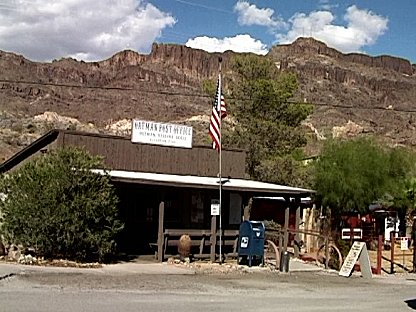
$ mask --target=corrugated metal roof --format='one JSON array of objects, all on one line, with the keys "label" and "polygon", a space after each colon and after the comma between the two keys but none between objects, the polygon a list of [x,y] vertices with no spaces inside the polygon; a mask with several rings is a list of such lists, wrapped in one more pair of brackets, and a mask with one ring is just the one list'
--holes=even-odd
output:
[{"label": "corrugated metal roof", "polygon": [[[260,199],[270,200],[279,201],[283,201],[287,200],[285,198],[280,196],[280,197],[262,196],[257,196],[253,198]],[[312,202],[312,198],[308,196],[301,198],[301,203],[308,203]],[[294,198],[289,198],[290,201],[294,200]]]},{"label": "corrugated metal roof", "polygon": [[[190,187],[212,189],[217,189],[219,186],[219,178],[213,177],[207,177],[180,175],[163,174],[140,172],[113,170],[108,170],[106,171],[113,180],[155,185],[166,185],[186,187]],[[222,190],[251,192],[256,193],[264,193],[280,195],[298,195],[307,196],[315,191],[312,190],[286,186],[250,180],[241,179],[225,178],[223,176],[222,181],[223,185]],[[105,170],[99,169],[94,170],[94,172],[103,174]]]}]

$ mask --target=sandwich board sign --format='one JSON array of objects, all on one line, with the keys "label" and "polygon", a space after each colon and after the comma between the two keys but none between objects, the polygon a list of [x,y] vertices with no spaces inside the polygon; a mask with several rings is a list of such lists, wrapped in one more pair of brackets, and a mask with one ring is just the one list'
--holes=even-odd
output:
[{"label": "sandwich board sign", "polygon": [[355,241],[352,246],[339,272],[339,276],[349,277],[354,269],[355,264],[358,260],[360,265],[361,275],[365,278],[372,278],[372,274],[370,262],[368,253],[367,248],[365,242],[359,242]]}]

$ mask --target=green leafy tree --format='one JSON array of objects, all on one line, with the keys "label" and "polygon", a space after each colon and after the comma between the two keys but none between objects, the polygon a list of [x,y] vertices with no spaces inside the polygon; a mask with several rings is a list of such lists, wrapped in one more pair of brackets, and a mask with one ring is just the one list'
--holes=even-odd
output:
[{"label": "green leafy tree", "polygon": [[407,180],[406,180],[404,188],[403,196],[402,200],[404,201],[403,206],[404,206],[408,209],[410,213],[414,213],[416,210],[416,177],[415,179],[414,177]]},{"label": "green leafy tree", "polygon": [[412,216],[416,215],[416,179],[414,173],[411,178],[406,179],[401,190],[394,198],[390,196],[391,197],[384,198],[381,202],[382,205],[387,208],[391,208],[393,207],[399,212],[399,216],[401,216],[405,222],[400,224],[403,230],[405,230],[406,225],[411,225],[415,222]]},{"label": "green leafy tree", "polygon": [[290,103],[289,101],[294,95],[298,87],[297,77],[291,73],[280,73],[271,59],[254,55],[248,54],[234,57],[232,65],[233,77],[230,83],[230,88],[232,101],[229,109],[232,116],[237,122],[231,135],[225,138],[225,143],[239,147],[247,150],[247,172],[253,178],[260,180],[285,184],[303,184],[304,174],[300,160],[300,148],[306,144],[306,137],[300,126],[301,122],[311,113],[311,107],[307,105]]},{"label": "green leafy tree", "polygon": [[209,96],[213,99],[214,99],[215,94],[217,85],[217,81],[216,81],[212,79],[206,79],[205,81],[204,79],[201,85],[203,91]]},{"label": "green leafy tree", "polygon": [[83,150],[72,148],[65,148],[51,151],[27,163],[13,172],[4,174],[0,178],[0,191],[5,199],[0,200],[0,210],[2,214],[1,232],[9,242],[35,248],[39,254],[48,257],[61,257],[78,260],[96,260],[103,261],[115,251],[115,236],[122,229],[122,225],[117,218],[117,198],[108,176],[93,173],[91,169],[104,168],[100,158],[92,156]]},{"label": "green leafy tree", "polygon": [[353,212],[366,213],[370,204],[376,202],[382,202],[386,205],[389,200],[393,205],[394,199],[402,196],[408,177],[414,173],[413,156],[408,151],[398,148],[388,148],[377,144],[374,140],[367,138],[359,138],[350,141],[338,140],[328,141],[324,146],[319,158],[315,163],[314,170],[315,188],[317,197],[321,202],[323,206],[331,208],[332,216],[338,218],[342,212]]}]

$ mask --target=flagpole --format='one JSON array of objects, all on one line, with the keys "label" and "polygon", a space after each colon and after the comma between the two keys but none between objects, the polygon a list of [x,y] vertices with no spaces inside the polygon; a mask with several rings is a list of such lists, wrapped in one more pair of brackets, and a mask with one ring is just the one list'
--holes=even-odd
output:
[{"label": "flagpole", "polygon": [[221,77],[221,67],[222,59],[223,58],[219,57],[219,79],[218,106],[218,110],[220,118],[219,127],[220,134],[219,139],[219,182],[220,180],[219,187],[219,241],[219,260],[221,264],[222,262],[222,134],[221,129],[222,129],[221,106],[221,101],[222,89],[221,82],[222,84]]}]

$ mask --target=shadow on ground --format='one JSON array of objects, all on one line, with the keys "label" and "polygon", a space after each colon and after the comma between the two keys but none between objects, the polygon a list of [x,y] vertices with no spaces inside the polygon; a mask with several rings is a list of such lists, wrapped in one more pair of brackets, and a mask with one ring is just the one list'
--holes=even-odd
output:
[{"label": "shadow on ground", "polygon": [[410,300],[405,300],[405,303],[407,303],[408,307],[413,309],[416,310],[416,299],[408,299]]},{"label": "shadow on ground", "polygon": [[157,263],[157,260],[156,260],[154,255],[142,255],[124,254],[119,254],[109,263],[123,263],[127,262],[134,263]]}]

